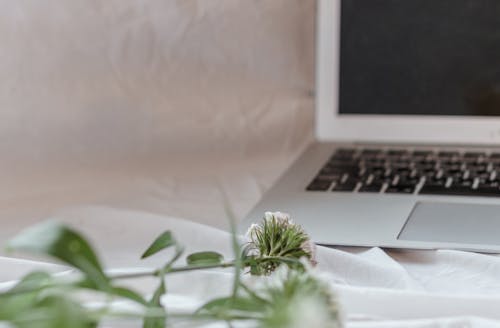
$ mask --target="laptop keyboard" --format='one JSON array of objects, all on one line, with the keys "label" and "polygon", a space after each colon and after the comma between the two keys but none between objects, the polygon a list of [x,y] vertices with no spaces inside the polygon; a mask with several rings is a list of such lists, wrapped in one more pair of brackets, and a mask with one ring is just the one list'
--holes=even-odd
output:
[{"label": "laptop keyboard", "polygon": [[500,197],[500,153],[445,151],[421,150],[408,151],[403,149],[347,148],[340,148],[334,153],[307,187],[307,191],[322,191],[399,194],[446,195],[469,196],[485,196]]}]

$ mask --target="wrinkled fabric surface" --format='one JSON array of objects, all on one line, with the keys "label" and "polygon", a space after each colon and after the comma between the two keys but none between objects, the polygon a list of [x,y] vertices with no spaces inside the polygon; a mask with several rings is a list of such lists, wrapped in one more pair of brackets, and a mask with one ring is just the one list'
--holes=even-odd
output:
[{"label": "wrinkled fabric surface", "polygon": [[[129,0],[89,1],[36,0],[0,1],[0,171],[0,243],[4,243],[23,228],[47,218],[68,222],[84,232],[97,246],[108,269],[132,270],[154,267],[162,262],[161,256],[139,262],[139,255],[160,230],[172,229],[190,251],[213,249],[230,258],[225,202],[238,218],[242,217],[312,139],[314,60],[314,0],[272,0],[264,1],[222,0],[137,1]],[[319,269],[327,273],[343,307],[348,327],[500,327],[500,259],[496,256],[454,251],[387,251],[380,249],[336,249],[318,248]],[[223,270],[172,277],[170,295],[163,301],[176,305],[178,310],[193,309],[204,301],[223,292],[230,285],[231,274]],[[34,269],[65,272],[67,268],[50,264],[44,259],[21,259],[21,254],[1,254],[0,261],[0,288],[7,288],[13,280]],[[149,281],[130,282],[139,292],[150,293],[152,286]]]},{"label": "wrinkled fabric surface", "polygon": [[[495,256],[448,250],[428,251],[395,251],[387,252],[379,248],[363,249],[337,249],[318,247],[317,252],[318,269],[337,292],[346,322],[347,327],[500,327],[500,286],[497,281],[500,268],[500,259]],[[90,238],[99,250],[100,254],[108,269],[117,272],[129,272],[162,266],[165,260],[161,255],[152,257],[144,261],[139,260],[141,253],[161,230],[174,230],[177,239],[186,246],[186,253],[204,250],[215,250],[222,253],[228,259],[232,258],[230,235],[225,231],[183,219],[163,216],[142,211],[124,210],[106,206],[79,206],[61,210],[53,217],[77,228]],[[231,290],[232,275],[230,270],[216,269],[181,275],[173,275],[168,278],[169,294],[163,301],[171,311],[194,310],[209,299],[223,295]],[[38,262],[7,258],[0,258],[4,270],[0,273],[0,289],[12,285],[8,280],[31,269],[46,269],[56,272],[66,272],[66,268]],[[151,293],[156,286],[151,279],[129,280],[128,285],[145,294]],[[107,323],[112,326],[118,323]]]}]

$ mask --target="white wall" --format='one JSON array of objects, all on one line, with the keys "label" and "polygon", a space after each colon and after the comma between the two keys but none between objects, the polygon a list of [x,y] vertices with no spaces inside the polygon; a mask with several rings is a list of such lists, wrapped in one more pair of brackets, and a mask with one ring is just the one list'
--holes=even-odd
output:
[{"label": "white wall", "polygon": [[250,158],[263,155],[288,156],[297,152],[311,138],[313,104],[310,92],[313,87],[314,27],[314,0],[163,0],[70,0],[0,0],[0,165],[5,168],[52,163],[65,164],[150,158],[158,156],[177,157],[190,153],[206,153],[212,156],[241,156]]}]

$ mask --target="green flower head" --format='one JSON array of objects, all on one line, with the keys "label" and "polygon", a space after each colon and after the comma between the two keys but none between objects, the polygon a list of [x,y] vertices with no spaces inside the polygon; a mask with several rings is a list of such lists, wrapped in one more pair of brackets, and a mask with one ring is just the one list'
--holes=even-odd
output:
[{"label": "green flower head", "polygon": [[315,258],[315,245],[301,227],[293,222],[288,214],[280,212],[266,212],[261,224],[252,224],[247,233],[248,243],[245,249],[245,255],[256,260],[251,266],[251,273],[257,275],[268,275],[274,271],[281,263],[286,263],[290,266],[302,266],[298,260],[305,257],[312,265],[316,265]]}]

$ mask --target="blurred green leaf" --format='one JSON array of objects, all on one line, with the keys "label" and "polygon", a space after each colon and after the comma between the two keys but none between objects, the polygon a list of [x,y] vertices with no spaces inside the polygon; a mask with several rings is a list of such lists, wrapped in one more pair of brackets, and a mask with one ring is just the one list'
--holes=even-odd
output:
[{"label": "blurred green leaf", "polygon": [[45,284],[46,275],[37,272],[30,274],[25,277],[17,284],[7,292],[0,294],[0,321],[9,321],[13,319],[18,315],[23,313],[29,309],[35,301],[38,290]]},{"label": "blurred green leaf", "polygon": [[30,309],[35,302],[37,296],[36,292],[32,292],[26,293],[15,294],[3,297],[4,296],[0,296],[0,322],[5,321],[9,322],[16,318],[16,317],[25,313]]},{"label": "blurred green leaf", "polygon": [[67,291],[67,285],[63,289],[55,284],[54,280],[50,274],[43,272],[33,272],[27,275],[12,288],[4,293],[0,294],[0,321],[4,321],[12,323],[14,327],[23,328],[57,328],[68,327],[85,328],[96,327],[96,322],[89,313],[79,305],[69,298],[64,296]]},{"label": "blurred green leaf", "polygon": [[170,231],[166,231],[156,238],[155,240],[143,254],[140,259],[143,259],[153,255],[159,252],[164,249],[168,248],[177,244],[171,232]]},{"label": "blurred green leaf", "polygon": [[23,231],[8,243],[8,249],[18,251],[48,255],[53,257],[80,270],[95,286],[98,290],[107,290],[109,287],[109,281],[104,272],[96,254],[87,240],[77,232],[68,227],[56,222],[48,221],[50,222],[41,223]]},{"label": "blurred green leaf", "polygon": [[[110,287],[104,291],[112,295],[131,300],[137,303],[148,306],[149,304],[141,295],[134,291],[130,289],[124,287],[116,286],[108,286]],[[100,291],[98,290],[92,282],[87,279],[83,279],[71,285],[76,288],[96,290]]]},{"label": "blurred green leaf", "polygon": [[[164,328],[166,325],[166,315],[167,315],[165,310],[161,304],[161,299],[162,295],[166,293],[166,289],[163,277],[161,277],[161,283],[155,291],[151,300],[149,303],[149,312],[152,312],[156,315],[152,316],[148,316],[144,319],[143,328]],[[159,313],[159,315],[155,314]]]},{"label": "blurred green leaf", "polygon": [[198,314],[209,314],[221,317],[231,316],[232,313],[240,315],[244,312],[260,312],[264,310],[265,303],[261,302],[252,298],[236,296],[230,296],[228,297],[218,298],[210,301],[205,304],[199,308],[196,312]]},{"label": "blurred green leaf", "polygon": [[217,265],[222,263],[223,261],[223,257],[224,256],[219,253],[211,251],[207,251],[203,252],[199,252],[195,253],[189,255],[186,259],[187,264],[193,266],[204,266]]},{"label": "blurred green leaf", "polygon": [[150,304],[141,296],[141,295],[134,291],[130,289],[123,287],[112,287],[110,293],[116,296],[131,300],[135,302],[146,306]]},{"label": "blurred green leaf", "polygon": [[10,295],[36,291],[42,288],[50,285],[53,281],[52,277],[48,272],[35,271],[30,273],[25,276],[12,288],[6,292],[2,294],[0,294],[0,298],[9,296]]},{"label": "blurred green leaf", "polygon": [[45,297],[38,296],[35,302],[31,303],[28,309],[19,314],[11,320],[14,326],[18,328],[65,328],[69,327],[74,328],[92,328],[97,327],[97,322],[92,314],[88,313],[81,305],[70,299],[61,295],[49,295]]}]

